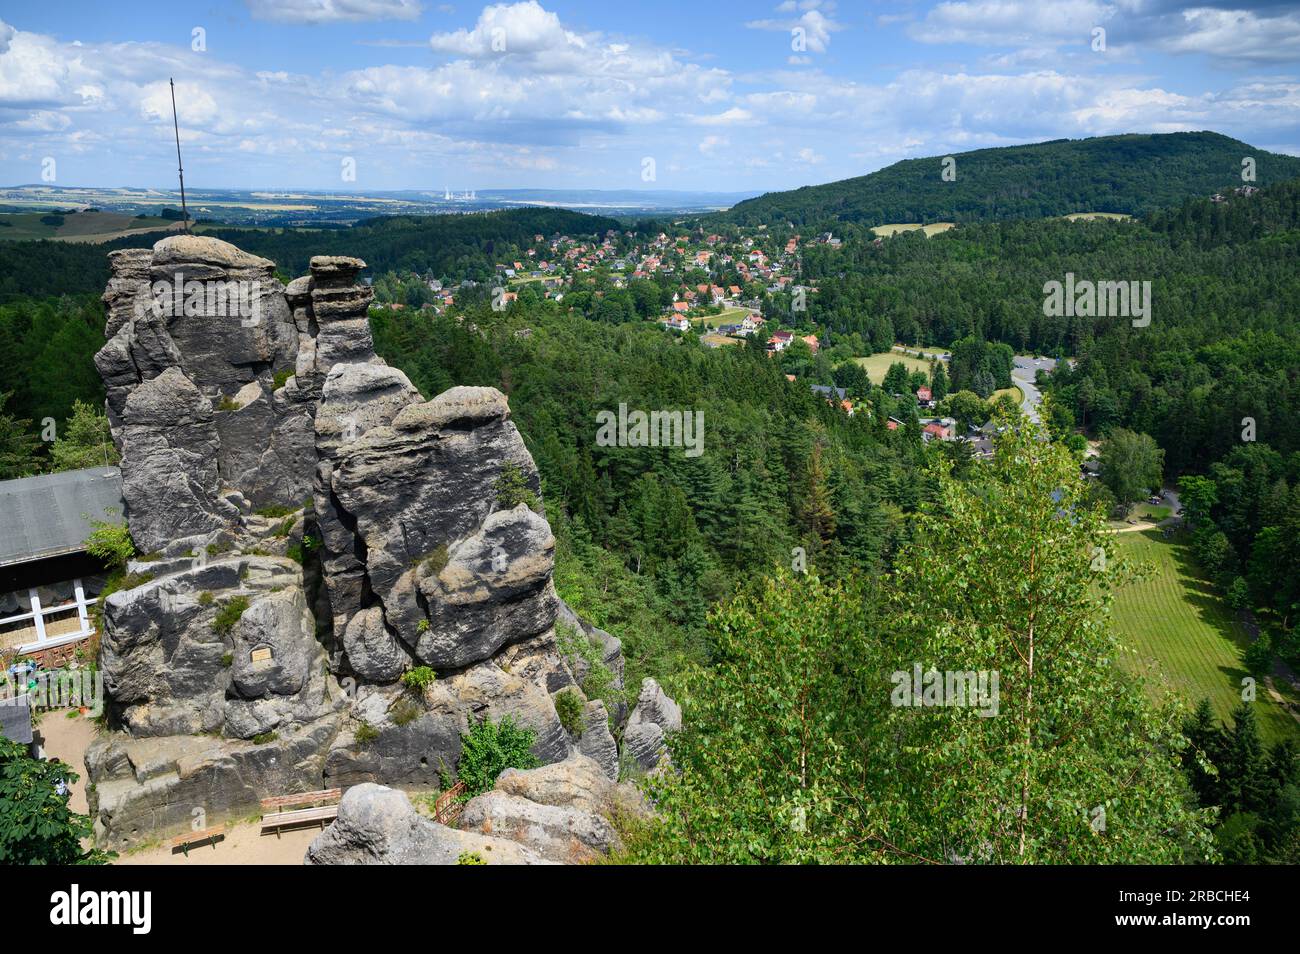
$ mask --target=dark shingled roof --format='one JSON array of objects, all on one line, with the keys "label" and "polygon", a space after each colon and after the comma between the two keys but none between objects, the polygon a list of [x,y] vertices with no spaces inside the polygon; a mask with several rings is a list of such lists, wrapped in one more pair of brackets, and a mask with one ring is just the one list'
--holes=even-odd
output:
[{"label": "dark shingled roof", "polygon": [[90,520],[95,519],[121,523],[123,509],[121,475],[118,467],[101,467],[92,468],[0,481],[0,566],[24,563],[83,551],[85,540],[92,531]]}]

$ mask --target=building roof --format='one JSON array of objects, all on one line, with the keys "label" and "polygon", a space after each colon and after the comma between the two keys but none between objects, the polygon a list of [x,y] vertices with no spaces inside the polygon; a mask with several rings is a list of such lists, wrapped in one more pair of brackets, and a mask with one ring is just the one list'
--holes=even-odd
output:
[{"label": "building roof", "polygon": [[20,564],[84,551],[84,542],[92,530],[90,520],[119,521],[123,506],[121,476],[118,467],[100,467],[0,481],[0,566]]}]

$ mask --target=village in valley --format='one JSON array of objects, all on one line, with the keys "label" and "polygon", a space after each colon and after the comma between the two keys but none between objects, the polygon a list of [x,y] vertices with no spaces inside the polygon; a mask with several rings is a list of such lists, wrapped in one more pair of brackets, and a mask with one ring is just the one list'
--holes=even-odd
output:
[{"label": "village in valley", "polygon": [[[993,457],[992,407],[1001,400],[1033,416],[1041,395],[1033,385],[1037,372],[1050,373],[1055,361],[1034,356],[1007,367],[1010,387],[966,391],[955,400],[949,369],[951,353],[899,344],[878,354],[857,335],[833,337],[809,315],[818,285],[800,282],[801,252],[808,244],[839,251],[844,240],[827,231],[808,238],[794,232],[777,236],[765,226],[730,229],[728,234],[706,231],[692,222],[674,222],[675,234],[661,231],[649,236],[611,229],[600,240],[537,234],[518,259],[496,263],[491,291],[496,309],[505,310],[532,296],[561,303],[582,295],[597,298],[596,315],[606,321],[653,321],[688,346],[711,348],[742,346],[760,348],[780,363],[790,383],[802,383],[848,416],[881,414],[884,429],[892,431],[912,425],[920,441],[958,444],[974,459]],[[411,273],[376,279],[376,307],[400,311],[414,306],[438,314],[455,313],[457,291],[479,283]],[[885,226],[869,243],[877,250],[897,231]]]}]

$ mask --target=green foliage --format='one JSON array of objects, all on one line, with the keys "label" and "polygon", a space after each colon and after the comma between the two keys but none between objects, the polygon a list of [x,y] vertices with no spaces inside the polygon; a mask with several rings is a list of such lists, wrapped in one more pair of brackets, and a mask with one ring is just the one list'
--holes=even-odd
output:
[{"label": "green foliage", "polygon": [[72,414],[61,429],[59,438],[50,447],[51,462],[54,470],[59,471],[118,464],[120,455],[112,441],[106,414],[98,407],[87,402],[75,399]]},{"label": "green foliage", "polygon": [[274,731],[267,731],[253,736],[251,740],[254,744],[263,745],[278,739],[278,734]]},{"label": "green foliage", "polygon": [[1163,476],[1164,453],[1149,435],[1136,433],[1122,428],[1115,428],[1101,446],[1101,478],[1121,505],[1128,505],[1159,489]]},{"label": "green foliage", "polygon": [[72,812],[68,805],[68,796],[57,794],[56,785],[60,780],[70,785],[79,778],[66,764],[32,759],[23,745],[0,737],[0,865],[83,865],[108,863],[116,855],[82,845],[90,843],[92,836],[92,820],[87,816]]},{"label": "green foliage", "polygon": [[422,693],[434,684],[436,680],[436,673],[431,667],[421,665],[406,671],[402,676],[400,680],[404,686]]},{"label": "green foliage", "polygon": [[1231,726],[1215,724],[1208,701],[1203,700],[1183,727],[1190,744],[1183,754],[1184,771],[1199,804],[1219,814],[1213,838],[1225,864],[1295,864],[1297,859],[1296,848],[1300,846],[1300,743],[1290,738],[1266,748],[1261,740],[1254,707],[1246,702],[1233,711]]},{"label": "green foliage", "polygon": [[91,520],[92,532],[87,538],[84,545],[87,552],[100,560],[110,570],[122,570],[135,555],[135,549],[128,527],[124,524],[114,524],[99,520]]},{"label": "green foliage", "polygon": [[504,509],[511,509],[522,503],[535,511],[540,511],[540,503],[536,495],[529,487],[521,469],[512,462],[506,462],[495,484],[495,493],[498,504]]},{"label": "green foliage", "polygon": [[482,857],[480,853],[473,851],[467,851],[460,853],[457,859],[457,865],[486,865],[487,863]]},{"label": "green foliage", "polygon": [[419,706],[409,699],[403,699],[398,702],[390,712],[390,717],[395,725],[401,727],[409,724],[419,718],[422,712]]},{"label": "green foliage", "polygon": [[249,606],[249,600],[247,596],[239,595],[225,601],[213,620],[212,629],[218,636],[227,637]]},{"label": "green foliage", "polygon": [[440,545],[425,557],[423,561],[426,575],[437,576],[445,567],[449,559],[448,548],[445,543]]},{"label": "green foliage", "polygon": [[287,537],[297,523],[297,514],[285,518],[272,530],[272,535],[277,538],[282,538]]},{"label": "green foliage", "polygon": [[0,479],[10,479],[29,475],[35,472],[38,466],[36,456],[39,443],[30,431],[32,421],[18,418],[5,413],[5,406],[13,394],[0,391]]},{"label": "green foliage", "polygon": [[[1188,809],[1179,756],[1185,746],[1177,710],[1152,704],[1144,687],[1112,664],[1119,649],[1107,625],[1106,604],[1116,571],[1095,572],[1090,554],[1109,539],[1100,513],[1083,507],[1083,482],[1069,452],[1024,425],[1005,432],[993,462],[962,483],[938,467],[936,496],[917,519],[912,540],[887,583],[782,576],[741,595],[710,617],[715,666],[694,668],[682,693],[685,729],[669,741],[674,769],[645,781],[659,817],[629,841],[629,860],[671,863],[826,862],[1154,863],[1214,858],[1205,813]],[[1000,674],[995,703],[913,706],[897,694],[916,669]],[[1091,824],[1099,807],[1107,812],[1104,832]],[[962,595],[951,600],[917,598],[925,593]]]},{"label": "green foliage", "polygon": [[585,728],[584,713],[585,704],[581,692],[571,687],[560,690],[552,697],[558,718],[565,730],[575,737],[581,737]]},{"label": "green foliage", "polygon": [[1260,633],[1256,638],[1246,649],[1243,654],[1243,661],[1248,671],[1257,676],[1264,676],[1271,673],[1273,666],[1274,652],[1271,638],[1268,633]]},{"label": "green foliage", "polygon": [[214,409],[218,412],[227,412],[236,411],[240,409],[242,405],[228,395],[223,395]]},{"label": "green foliage", "polygon": [[619,702],[626,701],[624,692],[615,685],[616,677],[604,660],[604,646],[593,636],[589,636],[561,619],[555,626],[557,647],[566,660],[571,671],[585,670],[581,685],[583,694],[590,699],[603,700],[610,709]]},{"label": "green foliage", "polygon": [[234,658],[233,653],[227,652],[223,654],[221,662],[223,668],[230,668],[233,664]]},{"label": "green foliage", "polygon": [[[1189,196],[1206,196],[1232,185],[1242,156],[1259,154],[1263,151],[1214,132],[1111,136],[982,149],[955,155],[959,175],[953,182],[940,179],[938,158],[907,159],[865,176],[744,200],[716,218],[723,221],[752,224],[824,224],[832,220],[878,224],[949,221],[966,222],[997,218],[1057,216],[1086,211],[1140,213],[1178,204]],[[1268,183],[1300,175],[1300,161],[1287,156],[1265,154],[1269,158],[1259,166],[1271,166]],[[1159,167],[1160,177],[1150,176],[1148,169]]]},{"label": "green foliage", "polygon": [[357,745],[363,748],[378,738],[380,734],[379,730],[367,721],[362,720],[355,731],[354,738]]},{"label": "green foliage", "polygon": [[294,513],[297,508],[284,505],[268,505],[255,510],[256,515],[271,518],[282,518]]},{"label": "green foliage", "polygon": [[494,723],[486,718],[473,724],[468,734],[461,736],[462,750],[457,767],[457,779],[465,784],[467,797],[471,797],[491,789],[500,773],[507,768],[530,769],[540,764],[530,750],[535,742],[535,734],[533,730],[517,726],[509,715]]},{"label": "green foliage", "polygon": [[290,368],[284,368],[274,373],[273,378],[273,390],[278,390],[284,386],[288,379],[294,375],[296,369]]}]

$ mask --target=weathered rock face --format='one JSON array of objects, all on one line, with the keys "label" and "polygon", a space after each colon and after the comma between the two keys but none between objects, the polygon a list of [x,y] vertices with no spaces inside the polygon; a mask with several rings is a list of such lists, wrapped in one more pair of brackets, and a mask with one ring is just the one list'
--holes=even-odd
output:
[{"label": "weathered rock face", "polygon": [[475,864],[543,864],[552,863],[527,847],[512,841],[446,827],[418,814],[404,793],[368,782],[349,789],[340,803],[337,820],[310,844],[303,862],[310,865],[455,865],[473,855]]},{"label": "weathered rock face", "polygon": [[[162,239],[149,254],[140,249],[112,253],[113,274],[104,295],[109,341],[94,359],[106,384],[110,425],[124,457],[130,450],[122,444],[141,423],[130,419],[131,399],[148,382],[166,375],[166,386],[153,389],[136,415],[152,410],[198,411],[195,393],[208,404],[203,438],[212,454],[207,468],[238,489],[256,506],[301,504],[310,491],[313,468],[310,405],[292,400],[293,394],[276,397],[276,375],[288,375],[296,366],[300,335],[272,263],[216,239],[182,234]],[[135,453],[137,483],[168,479],[170,461],[159,453],[146,459]],[[128,517],[134,512],[142,522],[151,509],[145,498],[127,493]],[[157,536],[143,545],[152,550],[162,542]],[[212,493],[202,502],[215,509]]]},{"label": "weathered rock face", "polygon": [[[547,764],[578,753],[608,783],[619,775],[616,733],[626,708],[589,701],[580,736],[567,732],[555,712],[554,692],[582,684],[593,664],[610,670],[600,683],[622,690],[619,640],[579,620],[559,599],[552,584],[555,542],[545,518],[522,502],[498,499],[502,475],[513,469],[534,496],[540,492],[539,476],[500,391],[458,386],[426,402],[406,377],[374,355],[367,314],[372,291],[357,281],[361,260],[327,255],[311,259],[311,274],[281,287],[270,262],[213,239],[175,234],[149,249],[112,253],[113,275],[104,296],[108,341],[95,359],[106,384],[112,434],[121,451],[127,520],[138,549],[151,558],[131,565],[137,585],[113,594],[105,604],[102,651],[111,732],[86,754],[97,833],[115,847],[191,825],[195,809],[212,821],[249,812],[261,797],[324,787],[390,783],[430,786],[456,767],[464,736],[479,720],[509,718],[535,732],[534,756]],[[559,844],[607,851],[612,833],[591,820],[520,806],[502,795],[483,816],[516,817],[521,834],[544,828],[546,838],[523,834],[501,855],[523,860],[560,856]],[[344,857],[352,836],[401,815],[396,799],[369,793],[319,858]],[[638,707],[637,752],[661,747],[671,700],[654,699]],[[481,837],[407,832],[405,837],[444,857]],[[405,687],[401,677],[416,665],[435,669],[438,678],[423,692]],[[583,645],[577,654],[557,643],[556,620]],[[374,857],[405,857],[405,849],[382,850]]]},{"label": "weathered rock face", "polygon": [[665,752],[667,736],[681,728],[681,708],[666,695],[654,679],[646,678],[642,683],[638,701],[626,725],[623,737],[624,752],[645,769],[656,768]]},{"label": "weathered rock face", "polygon": [[494,789],[468,801],[454,830],[419,815],[403,793],[365,782],[349,789],[342,800],[337,821],[313,841],[305,856],[306,864],[464,864],[466,854],[474,854],[476,862],[518,864],[583,863],[621,847],[613,819],[646,814],[647,806],[631,784],[614,785],[594,761],[579,755],[527,772],[510,768],[501,774]]},{"label": "weathered rock face", "polygon": [[615,785],[596,762],[578,754],[567,760],[532,770],[506,770],[498,779],[494,790],[472,798],[466,805],[459,821],[460,828],[516,841],[552,861],[563,863],[582,863],[622,847],[613,820],[622,815],[643,815],[647,807],[631,784]]}]

